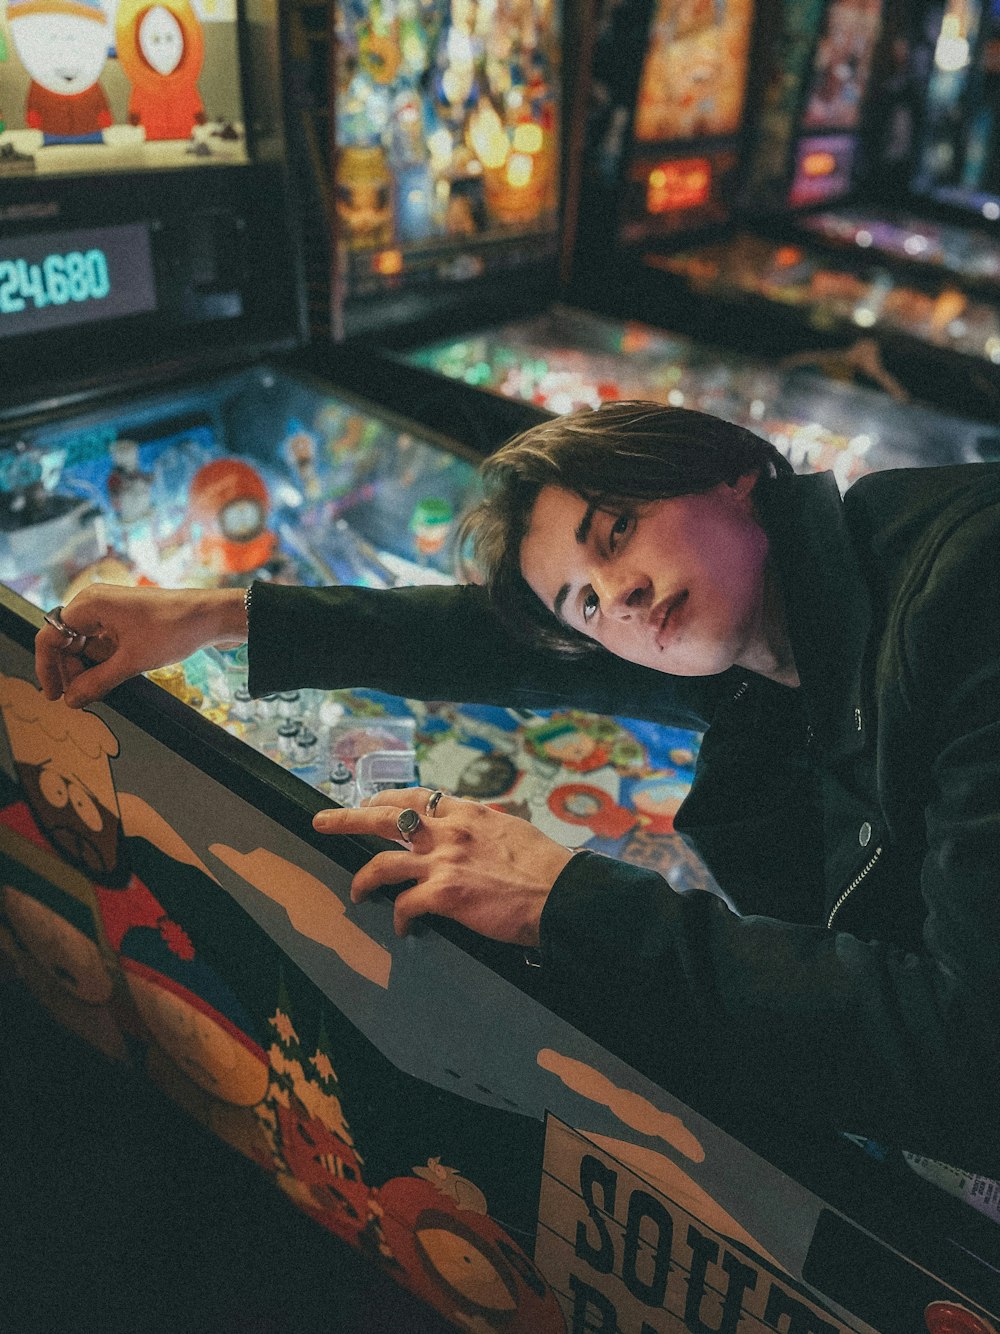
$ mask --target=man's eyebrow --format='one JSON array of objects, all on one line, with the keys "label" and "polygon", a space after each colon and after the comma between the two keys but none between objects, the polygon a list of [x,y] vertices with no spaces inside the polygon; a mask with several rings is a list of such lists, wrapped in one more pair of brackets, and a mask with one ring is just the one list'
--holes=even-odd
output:
[{"label": "man's eyebrow", "polygon": [[[584,515],[576,527],[575,538],[582,548],[591,534],[593,518],[599,509],[596,500],[592,500],[584,511]],[[552,604],[552,609],[561,621],[566,619],[563,613],[563,604],[569,595],[569,584],[563,584],[556,596],[556,600]]]},{"label": "man's eyebrow", "polygon": [[575,538],[577,543],[581,545],[585,544],[589,535],[595,514],[598,508],[597,502],[590,502],[580,522],[575,531]]},{"label": "man's eyebrow", "polygon": [[[588,504],[584,514],[575,531],[575,539],[578,544],[583,545],[587,542],[594,518],[599,506],[595,500]],[[567,583],[562,585],[555,597],[553,608],[555,614],[560,620],[565,620],[561,610],[570,590],[570,585]]]}]

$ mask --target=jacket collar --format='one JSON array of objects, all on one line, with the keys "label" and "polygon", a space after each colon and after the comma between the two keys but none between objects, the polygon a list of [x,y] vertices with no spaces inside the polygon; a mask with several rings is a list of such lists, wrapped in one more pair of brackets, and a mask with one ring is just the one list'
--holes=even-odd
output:
[{"label": "jacket collar", "polygon": [[770,540],[773,565],[785,604],[787,628],[800,680],[807,719],[824,754],[830,759],[854,753],[862,748],[869,720],[865,718],[862,685],[865,651],[871,623],[871,601],[847,528],[842,500],[832,472],[804,475],[782,474],[763,487],[759,501],[761,521]]}]

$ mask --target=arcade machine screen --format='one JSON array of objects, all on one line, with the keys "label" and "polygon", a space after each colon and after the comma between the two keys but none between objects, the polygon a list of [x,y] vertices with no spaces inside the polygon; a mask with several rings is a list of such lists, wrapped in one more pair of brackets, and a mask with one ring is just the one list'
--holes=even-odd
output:
[{"label": "arcade machine screen", "polygon": [[350,336],[422,305],[431,309],[446,289],[461,290],[479,282],[504,281],[527,266],[554,259],[558,244],[560,100],[560,14],[555,0],[435,0],[432,4],[391,6],[372,0],[344,0],[336,6],[335,105],[335,196],[344,334]]},{"label": "arcade machine screen", "polygon": [[[794,210],[821,208],[799,218],[800,235],[767,236],[741,231],[724,243],[647,257],[649,265],[680,277],[689,291],[711,298],[743,295],[798,309],[817,332],[883,331],[991,363],[1000,363],[1000,319],[994,285],[1000,266],[1000,248],[991,237],[965,228],[926,222],[893,210],[875,212],[822,208],[846,196],[857,179],[861,111],[881,23],[878,3],[831,5],[816,51],[811,78],[799,113],[768,89],[744,197],[748,206],[781,207],[781,199]],[[924,162],[956,154],[934,134],[949,119],[940,109],[946,104],[956,111],[960,91],[972,98],[971,84],[954,67],[970,61],[969,6],[947,10],[933,49],[933,73],[929,81],[927,145],[922,152]],[[992,119],[980,93],[973,121],[982,143]],[[785,41],[790,57],[803,45]],[[900,100],[900,117],[913,112]],[[987,74],[976,85],[987,88]]]},{"label": "arcade machine screen", "polygon": [[11,0],[0,15],[0,417],[60,404],[73,395],[109,395],[171,375],[176,378],[299,345],[302,335],[294,249],[273,243],[288,231],[280,113],[269,91],[277,81],[277,35],[263,10],[244,11],[231,0],[169,0],[150,6],[136,0]]},{"label": "arcade machine screen", "polygon": [[[0,580],[40,608],[62,604],[94,580],[130,586],[245,586],[255,579],[319,585],[350,583],[373,587],[452,582],[457,520],[479,494],[476,467],[432,438],[313,383],[257,365],[181,395],[151,395],[125,407],[42,424],[0,441]],[[692,732],[572,710],[544,713],[405,700],[373,690],[299,691],[252,701],[248,693],[246,649],[201,651],[185,662],[150,674],[162,687],[341,805],[351,805],[384,788],[424,783],[519,814],[570,848],[594,848],[658,870],[680,891],[712,886],[708,873],[673,830],[673,817],[691,782],[699,738]]]},{"label": "arcade machine screen", "polygon": [[[143,171],[247,162],[235,0],[167,0],[151,6],[143,0],[83,0],[70,4],[13,0],[0,13],[0,177]],[[46,294],[58,305],[60,285],[45,276]]]},{"label": "arcade machine screen", "polygon": [[725,217],[738,161],[738,143],[747,91],[749,54],[756,0],[724,0],[720,5],[707,0],[657,0],[640,75],[633,125],[634,147],[628,163],[621,241],[634,243]]}]

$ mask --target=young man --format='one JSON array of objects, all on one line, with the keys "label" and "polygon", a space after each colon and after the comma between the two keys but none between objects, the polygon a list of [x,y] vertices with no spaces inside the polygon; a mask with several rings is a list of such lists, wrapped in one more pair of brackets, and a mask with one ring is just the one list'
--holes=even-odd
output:
[{"label": "young man", "polygon": [[[385,885],[412,882],[395,900],[397,930],[432,912],[500,940],[540,947],[545,983],[579,1025],[668,1088],[705,1109],[730,1104],[757,1118],[868,1136],[993,1176],[1000,1174],[1000,1143],[992,1104],[1000,1063],[1000,632],[995,577],[1000,551],[1000,469],[988,465],[893,472],[862,478],[842,501],[831,474],[796,477],[766,441],[707,415],[650,404],[620,404],[556,419],[520,436],[486,462],[487,499],[466,521],[486,585],[410,590],[294,589],[255,583],[245,609],[241,594],[87,590],[38,636],[38,676],[46,693],[83,705],[128,675],[183,656],[202,643],[249,637],[252,692],[365,684],[411,696],[596,709],[705,730],[694,787],[676,818],[728,897],[674,894],[657,874],[585,852],[574,856],[522,821],[457,798],[415,790],[383,793],[366,809],[322,812],[314,822],[322,832],[380,834],[402,846],[374,857],[354,878],[356,901]],[[81,636],[98,636],[85,647],[105,661],[91,668],[80,658]]]}]

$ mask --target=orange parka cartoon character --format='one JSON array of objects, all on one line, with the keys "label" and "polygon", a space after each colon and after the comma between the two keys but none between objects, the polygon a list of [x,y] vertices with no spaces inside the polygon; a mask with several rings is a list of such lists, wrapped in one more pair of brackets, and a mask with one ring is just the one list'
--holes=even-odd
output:
[{"label": "orange parka cartoon character", "polygon": [[204,38],[201,26],[188,0],[164,0],[150,4],[148,0],[120,0],[116,19],[116,48],[119,61],[132,84],[128,113],[130,123],[143,126],[147,140],[174,140],[190,138],[195,125],[205,122],[205,113],[197,85],[204,59]]}]

